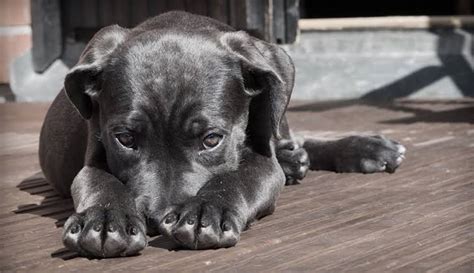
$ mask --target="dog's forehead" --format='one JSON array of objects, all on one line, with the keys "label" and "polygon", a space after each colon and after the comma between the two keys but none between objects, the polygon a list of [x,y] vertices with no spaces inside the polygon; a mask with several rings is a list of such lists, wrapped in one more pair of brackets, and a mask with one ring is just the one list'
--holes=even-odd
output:
[{"label": "dog's forehead", "polygon": [[180,75],[190,77],[200,76],[203,77],[208,77],[222,70],[230,69],[229,64],[231,61],[226,53],[218,44],[214,39],[207,39],[201,36],[186,36],[174,34],[168,34],[159,36],[141,36],[129,42],[125,47],[123,58],[125,58],[127,64],[124,68],[129,75],[134,75],[148,73],[152,76],[170,77],[174,78]]},{"label": "dog's forehead", "polygon": [[110,69],[106,73],[107,96],[111,103],[118,103],[128,109],[145,108],[160,109],[161,114],[170,114],[173,109],[182,108],[198,109],[211,115],[218,115],[221,111],[240,105],[244,99],[242,90],[242,81],[239,74],[239,65],[229,58],[228,54],[213,41],[199,37],[186,37],[170,34],[157,39],[146,37],[133,41],[117,54],[113,58]]}]

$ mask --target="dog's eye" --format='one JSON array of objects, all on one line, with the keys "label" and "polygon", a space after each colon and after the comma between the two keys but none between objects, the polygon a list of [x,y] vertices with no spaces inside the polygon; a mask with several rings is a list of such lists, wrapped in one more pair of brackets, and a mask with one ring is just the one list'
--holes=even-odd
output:
[{"label": "dog's eye", "polygon": [[216,133],[210,133],[212,134],[208,134],[203,140],[203,144],[204,148],[209,149],[216,147],[220,142],[221,141],[223,136]]},{"label": "dog's eye", "polygon": [[119,133],[121,134],[116,134],[116,137],[119,142],[125,147],[129,148],[133,148],[135,144],[135,140],[133,135],[129,133]]}]

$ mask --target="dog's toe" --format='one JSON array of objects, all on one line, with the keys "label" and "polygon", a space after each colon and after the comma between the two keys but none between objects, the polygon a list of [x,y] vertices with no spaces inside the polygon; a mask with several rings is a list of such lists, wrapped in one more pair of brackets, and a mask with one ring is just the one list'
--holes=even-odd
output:
[{"label": "dog's toe", "polygon": [[286,185],[298,184],[298,180],[302,180],[306,175],[309,169],[310,162],[309,157],[305,149],[300,147],[294,142],[290,140],[281,140],[277,145],[277,150],[276,154],[280,165],[286,177]]},{"label": "dog's toe", "polygon": [[382,172],[386,171],[387,167],[387,163],[385,160],[381,159],[380,160],[376,159],[377,160],[371,159],[362,159],[361,162],[361,169],[363,173],[367,173]]},{"label": "dog's toe", "polygon": [[238,241],[242,224],[238,220],[237,214],[212,202],[207,201],[197,198],[193,198],[184,204],[174,209],[164,217],[160,225],[160,229],[164,235],[168,236],[181,246],[190,249],[205,249],[225,247],[229,247],[235,245]]},{"label": "dog's toe", "polygon": [[397,147],[397,151],[400,155],[404,155],[406,151],[406,149],[403,145],[399,144],[397,144],[396,147]]},{"label": "dog's toe", "polygon": [[367,154],[371,157],[368,161],[374,163],[362,166],[363,171],[368,173],[375,172],[383,172],[394,173],[401,164],[405,158],[406,148],[402,145],[397,142],[384,138],[382,138],[380,143],[375,143],[372,149],[372,153]]},{"label": "dog's toe", "polygon": [[401,164],[405,158],[406,148],[397,142],[389,139],[383,136],[353,136],[341,140],[337,142],[339,149],[345,153],[344,157],[339,158],[335,163],[337,173],[338,172],[354,172],[369,173],[384,172],[393,173]]},{"label": "dog's toe", "polygon": [[136,254],[146,246],[146,240],[144,224],[138,217],[114,210],[93,207],[82,213],[78,213],[71,216],[65,224],[65,229],[63,239],[65,246],[83,256],[95,258],[99,258],[123,256],[127,256]]}]

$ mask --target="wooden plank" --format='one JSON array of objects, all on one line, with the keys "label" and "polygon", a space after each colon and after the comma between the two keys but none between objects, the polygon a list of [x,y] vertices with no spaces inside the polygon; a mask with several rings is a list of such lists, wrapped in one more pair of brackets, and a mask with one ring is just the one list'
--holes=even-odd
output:
[{"label": "wooden plank", "polygon": [[87,42],[91,39],[96,32],[100,29],[100,17],[99,19],[100,12],[99,5],[98,1],[94,0],[85,0],[83,1],[78,1],[80,5],[80,9],[75,11],[73,16],[79,17],[79,25],[74,26],[74,36],[76,41]]},{"label": "wooden plank", "polygon": [[286,43],[286,9],[285,0],[273,0],[273,35],[272,42],[280,44]]},{"label": "wooden plank", "polygon": [[166,1],[162,0],[148,0],[148,15],[149,17],[158,15],[167,11],[167,5]]},{"label": "wooden plank", "polygon": [[62,23],[63,31],[66,37],[74,38],[74,29],[79,26],[80,26],[81,22],[81,2],[73,0],[63,0],[61,8],[62,14]]},{"label": "wooden plank", "polygon": [[167,0],[167,9],[170,10],[184,10],[186,9],[185,0]]},{"label": "wooden plank", "polygon": [[79,11],[81,18],[80,25],[77,27],[86,28],[97,28],[99,25],[99,8],[98,1],[96,0],[81,0],[80,2],[81,6],[81,10]]},{"label": "wooden plank", "polygon": [[130,0],[114,0],[113,8],[112,12],[114,20],[117,24],[123,27],[130,27],[131,25],[130,10]]},{"label": "wooden plank", "polygon": [[386,17],[375,17],[353,18],[339,18],[317,19],[305,19],[299,20],[299,28],[303,31],[328,30],[355,29],[427,29],[436,27],[437,28],[470,28],[474,26],[474,16],[388,16]]},{"label": "wooden plank", "polygon": [[185,0],[185,10],[192,13],[207,16],[208,14],[208,4],[207,0]]},{"label": "wooden plank", "polygon": [[208,15],[211,17],[227,24],[230,24],[229,12],[229,0],[209,0]]},{"label": "wooden plank", "polygon": [[114,11],[114,0],[100,0],[99,2],[98,0],[99,18],[99,22],[101,27],[112,25],[116,22],[113,11]]},{"label": "wooden plank", "polygon": [[32,37],[33,45],[32,49],[33,67],[36,72],[40,73],[45,71],[62,53],[62,39],[61,24],[60,5],[59,0],[32,0],[31,3],[32,27]]},{"label": "wooden plank", "polygon": [[131,2],[129,8],[131,11],[131,26],[135,26],[142,22],[146,20],[148,16],[148,10],[147,12],[148,4],[148,0],[134,0],[132,4]]},{"label": "wooden plank", "polygon": [[298,26],[298,22],[300,18],[299,11],[299,1],[297,0],[285,0],[285,30],[286,34],[285,39],[285,43],[289,44],[295,42],[299,31]]},{"label": "wooden plank", "polygon": [[269,42],[275,42],[274,29],[274,23],[275,19],[274,10],[274,0],[265,0],[262,8],[262,5],[255,6],[255,3],[258,3],[262,1],[251,2],[254,3],[251,14],[252,14],[259,19],[261,18],[261,14],[263,14],[263,27],[257,27],[259,35],[255,36],[259,38],[265,40]]},{"label": "wooden plank", "polygon": [[238,0],[229,0],[229,11],[230,9],[229,19],[230,25],[239,30],[246,29],[247,25],[247,8],[246,1]]},{"label": "wooden plank", "polygon": [[474,110],[474,100],[429,102],[403,101],[392,104],[334,103],[303,103],[293,102],[288,113],[289,121],[296,133],[312,136],[334,137],[346,132],[383,133],[400,141],[408,147],[407,159],[395,174],[336,174],[328,172],[311,172],[300,185],[284,188],[274,214],[263,219],[242,234],[240,243],[233,248],[204,251],[168,251],[176,245],[164,237],[151,238],[149,245],[139,256],[117,259],[91,260],[77,257],[62,247],[60,226],[72,211],[70,201],[48,196],[50,188],[38,173],[37,138],[47,106],[43,104],[0,104],[0,137],[9,145],[0,145],[0,165],[2,176],[0,187],[0,248],[9,250],[0,252],[0,271],[63,272],[205,272],[260,272],[264,271],[283,272],[343,272],[349,270],[355,272],[470,272],[474,263],[472,228],[474,224],[474,186],[473,152],[474,120],[464,117]]}]

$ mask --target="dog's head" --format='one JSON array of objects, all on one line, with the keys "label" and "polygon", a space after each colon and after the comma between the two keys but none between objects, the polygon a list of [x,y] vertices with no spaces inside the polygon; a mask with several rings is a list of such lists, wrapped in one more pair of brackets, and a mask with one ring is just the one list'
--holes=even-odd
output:
[{"label": "dog's head", "polygon": [[224,173],[237,170],[243,155],[251,150],[273,157],[270,142],[272,136],[278,137],[279,125],[286,108],[291,90],[276,67],[275,52],[263,47],[270,46],[262,42],[256,44],[254,39],[242,32],[224,32],[192,35],[169,32],[151,31],[138,33],[115,26],[100,31],[87,46],[79,62],[66,77],[65,84],[66,93],[83,118],[92,120],[90,126],[94,127],[104,150],[109,171],[132,189],[144,210],[156,210],[166,203],[183,201],[187,197],[195,194],[208,181]]}]

